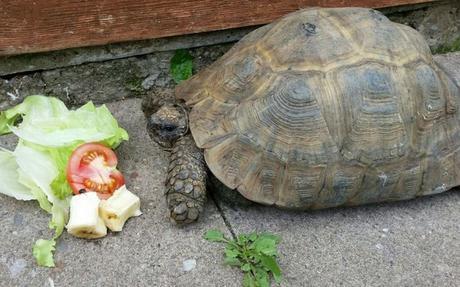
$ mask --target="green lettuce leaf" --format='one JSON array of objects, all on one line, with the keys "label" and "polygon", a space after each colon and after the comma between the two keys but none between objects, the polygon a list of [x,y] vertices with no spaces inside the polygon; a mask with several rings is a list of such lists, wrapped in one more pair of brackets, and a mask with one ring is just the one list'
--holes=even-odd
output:
[{"label": "green lettuce leaf", "polygon": [[0,135],[12,132],[10,128],[17,122],[17,121],[21,116],[26,115],[30,118],[38,118],[43,117],[47,118],[55,115],[65,113],[67,110],[63,102],[58,99],[49,97],[39,96],[29,96],[20,104],[6,111],[0,112]]},{"label": "green lettuce leaf", "polygon": [[52,218],[49,224],[49,228],[53,229],[55,230],[55,234],[53,238],[53,239],[57,239],[62,233],[64,229],[65,225],[68,220],[68,218],[69,214],[67,210],[58,206],[59,205],[54,205],[52,209]]},{"label": "green lettuce leaf", "polygon": [[17,115],[11,118],[7,118],[5,113],[4,112],[0,112],[0,135],[6,134],[11,132],[9,126],[13,125],[19,116],[20,115]]},{"label": "green lettuce leaf", "polygon": [[105,105],[96,107],[90,102],[76,110],[69,110],[61,100],[55,98],[42,96],[29,96],[20,104],[6,111],[0,112],[0,135],[12,132],[20,138],[14,153],[0,148],[0,179],[2,183],[0,187],[0,193],[22,200],[37,200],[41,208],[53,216],[48,226],[56,231],[51,240],[40,239],[34,245],[33,254],[40,266],[54,267],[53,254],[57,238],[61,235],[68,219],[71,189],[66,179],[66,169],[70,156],[77,146],[89,142],[99,142],[111,148],[116,148],[124,140],[128,140],[128,134],[117,122]]},{"label": "green lettuce leaf", "polygon": [[34,195],[27,186],[23,185],[19,181],[18,165],[14,156],[12,152],[0,148],[0,193],[13,197],[19,200],[32,200],[37,198]]},{"label": "green lettuce leaf", "polygon": [[96,107],[90,102],[76,110],[68,110],[63,103],[57,99],[41,96],[32,96],[27,98],[23,103],[5,112],[7,118],[12,117],[18,114],[22,114],[22,122],[17,126],[11,126],[10,130],[23,140],[35,144],[50,148],[55,147],[68,147],[87,142],[102,142],[112,148],[116,148],[123,140],[128,140],[128,135],[126,131],[118,126],[117,122],[105,105],[100,107]]},{"label": "green lettuce leaf", "polygon": [[53,215],[49,225],[50,228],[55,229],[55,234],[52,240],[47,240],[41,239],[36,242],[33,249],[33,254],[37,261],[38,265],[48,267],[54,267],[53,254],[56,239],[62,234],[66,223],[69,209],[69,204],[70,198],[61,199],[55,195],[51,187],[52,182],[54,182],[54,178],[59,174],[57,167],[52,157],[47,153],[28,146],[21,140],[13,153],[18,175],[17,182],[23,186],[28,187],[31,194],[33,194],[38,201],[42,209]]},{"label": "green lettuce leaf", "polygon": [[55,250],[55,246],[56,242],[53,238],[53,240],[48,240],[40,239],[35,242],[33,249],[33,255],[36,259],[38,265],[46,267],[53,267],[55,266],[53,256],[53,251]]},{"label": "green lettuce leaf", "polygon": [[60,199],[64,199],[68,196],[72,195],[72,190],[70,186],[67,181],[66,171],[69,157],[79,144],[75,144],[68,147],[45,149],[53,160],[57,167],[58,171],[58,175],[51,184],[51,187],[56,197]]},{"label": "green lettuce leaf", "polygon": [[62,233],[64,229],[66,223],[68,219],[68,212],[57,205],[53,205],[51,213],[52,213],[52,218],[49,224],[49,228],[55,229],[55,234],[51,240],[40,239],[35,242],[33,249],[33,255],[36,259],[38,265],[46,267],[54,267],[53,251],[55,250],[56,241]]},{"label": "green lettuce leaf", "polygon": [[48,213],[51,214],[52,210],[52,205],[48,200],[47,196],[46,195],[34,182],[31,178],[20,169],[18,168],[17,173],[18,171],[18,182],[23,185],[27,187],[32,195],[33,195],[38,202],[40,207]]},{"label": "green lettuce leaf", "polygon": [[20,141],[13,153],[20,170],[21,170],[23,180],[29,180],[42,190],[50,203],[54,205],[56,204],[68,208],[68,204],[56,197],[51,188],[51,184],[58,174],[57,166],[54,163],[52,158],[46,153],[27,146],[22,142]]}]

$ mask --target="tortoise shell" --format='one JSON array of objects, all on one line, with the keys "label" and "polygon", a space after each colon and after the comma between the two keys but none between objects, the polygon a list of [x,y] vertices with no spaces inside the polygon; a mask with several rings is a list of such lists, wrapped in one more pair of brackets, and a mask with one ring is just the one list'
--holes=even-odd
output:
[{"label": "tortoise shell", "polygon": [[204,149],[205,159],[212,173],[227,186],[238,191],[247,198],[256,202],[290,208],[307,209],[405,199],[444,191],[460,184],[459,119],[457,111],[460,96],[458,87],[435,64],[427,44],[418,32],[409,27],[392,22],[375,10],[359,8],[313,8],[293,13],[269,25],[260,28],[247,35],[221,58],[208,68],[177,87],[176,96],[191,106],[190,129],[198,147]]}]

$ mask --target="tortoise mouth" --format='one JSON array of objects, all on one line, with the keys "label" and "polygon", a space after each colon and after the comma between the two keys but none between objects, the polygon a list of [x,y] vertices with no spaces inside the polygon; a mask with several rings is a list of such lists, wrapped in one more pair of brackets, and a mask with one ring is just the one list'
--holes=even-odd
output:
[{"label": "tortoise mouth", "polygon": [[160,139],[154,139],[154,140],[162,149],[167,150],[171,150],[173,145],[171,142],[159,140]]},{"label": "tortoise mouth", "polygon": [[177,139],[168,139],[159,134],[157,130],[149,128],[148,132],[151,139],[156,143],[163,149],[165,150],[169,150],[172,148],[173,144]]}]

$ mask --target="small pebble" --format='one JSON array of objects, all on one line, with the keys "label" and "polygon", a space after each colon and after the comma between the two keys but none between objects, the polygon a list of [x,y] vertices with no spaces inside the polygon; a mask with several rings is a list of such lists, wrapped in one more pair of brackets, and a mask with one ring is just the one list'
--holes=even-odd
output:
[{"label": "small pebble", "polygon": [[23,272],[27,264],[26,260],[22,259],[18,259],[14,261],[12,265],[8,266],[10,272],[12,277],[16,277]]},{"label": "small pebble", "polygon": [[183,261],[183,271],[188,272],[192,270],[196,267],[196,260],[194,259],[190,259]]},{"label": "small pebble", "polygon": [[378,249],[383,249],[383,245],[379,243],[374,246]]},{"label": "small pebble", "polygon": [[390,230],[387,228],[383,228],[382,231],[386,233]]},{"label": "small pebble", "polygon": [[17,213],[14,216],[13,221],[15,223],[13,224],[17,226],[22,225],[24,220],[22,215]]}]

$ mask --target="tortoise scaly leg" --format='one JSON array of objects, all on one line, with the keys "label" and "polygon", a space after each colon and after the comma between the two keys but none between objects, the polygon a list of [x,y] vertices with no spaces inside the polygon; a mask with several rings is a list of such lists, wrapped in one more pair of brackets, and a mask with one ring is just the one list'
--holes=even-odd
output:
[{"label": "tortoise scaly leg", "polygon": [[206,191],[207,171],[202,151],[196,146],[194,141],[190,134],[180,138],[173,144],[166,185],[166,199],[171,219],[179,224],[186,224],[197,220],[203,210],[207,198]]}]

